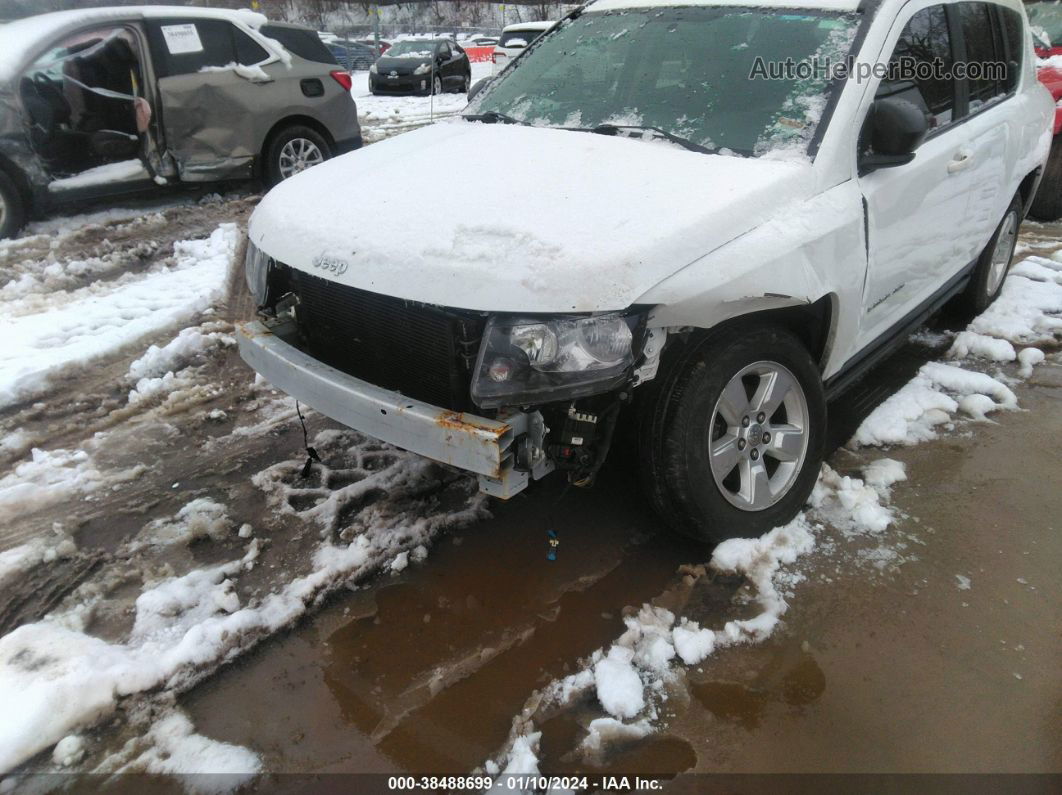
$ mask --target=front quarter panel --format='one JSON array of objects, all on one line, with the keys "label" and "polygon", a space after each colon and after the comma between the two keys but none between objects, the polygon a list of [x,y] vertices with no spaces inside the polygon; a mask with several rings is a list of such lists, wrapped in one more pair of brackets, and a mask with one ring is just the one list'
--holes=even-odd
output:
[{"label": "front quarter panel", "polygon": [[650,322],[653,326],[711,328],[725,321],[759,311],[813,303],[828,296],[834,307],[827,360],[824,364],[824,378],[836,372],[851,353],[851,341],[855,340],[867,263],[861,198],[854,180],[849,180],[779,213],[770,220],[698,260],[646,292],[636,303],[655,305]]}]

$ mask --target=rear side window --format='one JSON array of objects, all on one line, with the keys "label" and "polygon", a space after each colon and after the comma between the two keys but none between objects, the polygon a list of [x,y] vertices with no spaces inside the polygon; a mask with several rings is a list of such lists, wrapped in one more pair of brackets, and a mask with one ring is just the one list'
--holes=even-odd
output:
[{"label": "rear side window", "polygon": [[975,111],[980,107],[1006,92],[1003,71],[1002,44],[1000,40],[997,53],[997,32],[994,18],[988,5],[983,3],[959,3],[958,10],[966,51],[967,79],[970,111]]},{"label": "rear side window", "polygon": [[265,36],[277,41],[288,50],[301,58],[318,63],[331,64],[338,64],[337,60],[315,32],[307,29],[295,28],[276,25],[265,25],[260,28],[260,32]]},{"label": "rear side window", "polygon": [[502,34],[498,47],[523,47],[529,45],[545,31],[539,30],[515,30]]},{"label": "rear side window", "polygon": [[237,62],[243,65],[253,65],[258,64],[268,59],[270,55],[266,50],[249,36],[234,26],[233,30],[236,58]]},{"label": "rear side window", "polygon": [[1025,38],[1021,15],[1012,9],[1000,6],[996,6],[1003,29],[1003,40],[1005,48],[1006,68],[1005,86],[1008,93],[1015,90],[1020,77],[1024,60],[1024,46]]},{"label": "rear side window", "polygon": [[877,92],[877,97],[899,96],[928,111],[932,116],[931,127],[942,127],[954,119],[956,93],[954,77],[942,77],[941,73],[950,74],[954,63],[951,38],[944,7],[937,5],[919,11],[911,17],[898,40],[889,65],[889,79],[883,80]]},{"label": "rear side window", "polygon": [[150,44],[155,57],[156,71],[160,77],[195,73],[208,66],[226,66],[236,61],[236,48],[233,35],[238,31],[226,20],[193,20],[179,19],[152,21],[147,25]]}]

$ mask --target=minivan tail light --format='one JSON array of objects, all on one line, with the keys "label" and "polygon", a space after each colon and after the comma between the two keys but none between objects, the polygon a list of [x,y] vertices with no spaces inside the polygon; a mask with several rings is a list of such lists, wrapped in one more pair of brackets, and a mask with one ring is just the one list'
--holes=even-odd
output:
[{"label": "minivan tail light", "polygon": [[331,77],[346,91],[352,91],[352,79],[349,73],[341,70],[334,70],[330,72]]}]

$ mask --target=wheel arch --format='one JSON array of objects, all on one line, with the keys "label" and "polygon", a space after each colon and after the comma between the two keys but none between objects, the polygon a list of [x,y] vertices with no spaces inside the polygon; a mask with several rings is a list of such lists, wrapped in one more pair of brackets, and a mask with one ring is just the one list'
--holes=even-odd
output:
[{"label": "wheel arch", "polygon": [[[693,329],[686,338],[686,343],[683,348],[695,347],[707,339],[745,327],[775,326],[789,331],[805,346],[821,374],[825,372],[835,341],[838,311],[838,295],[829,293],[814,301],[790,306],[757,310],[735,315],[711,327]],[[677,354],[678,346],[668,345],[662,354],[665,359]]]},{"label": "wheel arch", "polygon": [[1023,178],[1019,185],[1018,193],[1021,198],[1023,213],[1023,217],[1028,214],[1036,194],[1036,189],[1041,178],[1043,171],[1042,166],[1037,166]]},{"label": "wheel arch", "polygon": [[306,115],[293,114],[284,117],[276,122],[269,130],[264,139],[254,166],[255,177],[263,177],[263,166],[270,147],[277,136],[286,129],[293,126],[306,126],[323,136],[326,142],[334,149],[335,145],[335,140],[328,128],[318,120]]}]

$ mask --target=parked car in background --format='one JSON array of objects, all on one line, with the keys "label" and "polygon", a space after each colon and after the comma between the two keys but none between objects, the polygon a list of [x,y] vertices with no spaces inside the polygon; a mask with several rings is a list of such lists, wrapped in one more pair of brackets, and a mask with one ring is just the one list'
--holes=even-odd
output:
[{"label": "parked car in background", "polygon": [[368,70],[377,58],[375,50],[367,46],[354,41],[340,39],[336,39],[326,43],[326,45],[339,64],[349,71],[361,71]]},{"label": "parked car in background", "polygon": [[271,184],[362,144],[356,109],[349,95],[350,81],[312,29],[270,24],[260,14],[189,7],[129,7],[58,12],[0,24],[0,238],[15,234],[28,216],[71,202],[160,188],[164,185],[246,178],[258,174]]},{"label": "parked car in background", "polygon": [[[366,39],[356,39],[355,41],[360,44],[367,46],[375,52],[376,52],[377,45],[376,40],[372,38]],[[385,53],[393,44],[389,41],[381,38],[379,41],[379,55]]]},{"label": "parked car in background", "polygon": [[1055,118],[1053,127],[1054,137],[1050,157],[1030,212],[1031,217],[1044,221],[1053,221],[1062,218],[1062,134],[1062,55],[1062,4],[1055,0],[1025,3],[1025,7],[1034,36],[1036,55],[1045,60],[1039,61],[1037,68],[1038,78],[1050,92],[1056,103]]},{"label": "parked car in background", "polygon": [[467,55],[459,45],[449,39],[408,39],[397,42],[370,67],[369,85],[372,94],[438,94],[444,92],[467,92],[471,85],[471,66]]},{"label": "parked car in background", "polygon": [[[507,499],[556,469],[578,485],[591,484],[607,456],[622,455],[641,468],[647,496],[664,523],[707,543],[731,536],[756,536],[787,523],[803,508],[820,473],[826,437],[826,398],[840,395],[946,302],[957,301],[965,312],[981,312],[998,297],[1010,266],[1018,232],[1049,153],[1054,103],[1033,72],[1029,26],[1019,0],[883,0],[869,13],[863,0],[832,0],[807,9],[807,0],[720,2],[597,0],[572,13],[481,92],[459,122],[427,126],[327,164],[275,187],[250,218],[245,275],[261,315],[238,331],[241,356],[271,384],[361,432],[477,475],[483,492]],[[770,80],[750,78],[756,63],[848,63],[859,80],[793,72]],[[637,447],[612,443],[618,416],[630,405]],[[515,186],[502,203],[478,182],[481,173],[503,174]],[[461,202],[425,202],[442,187]],[[376,183],[383,172],[395,187],[382,197]],[[962,59],[978,70],[939,70]],[[336,217],[373,219],[357,226],[335,223]],[[989,77],[987,64],[1007,66]]]},{"label": "parked car in background", "polygon": [[487,36],[474,36],[464,41],[467,46],[496,46],[499,40],[499,37]]},{"label": "parked car in background", "polygon": [[505,27],[494,48],[492,73],[497,74],[547,30],[554,25],[555,21],[540,21],[513,24]]}]

